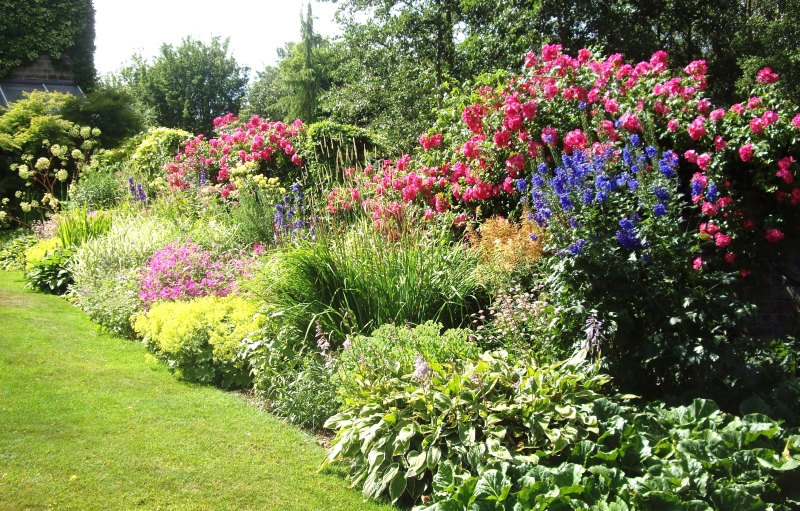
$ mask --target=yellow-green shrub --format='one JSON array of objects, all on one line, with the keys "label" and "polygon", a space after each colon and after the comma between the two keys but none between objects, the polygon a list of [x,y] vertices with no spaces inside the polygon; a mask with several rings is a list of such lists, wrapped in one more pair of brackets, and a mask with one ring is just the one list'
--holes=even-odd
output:
[{"label": "yellow-green shrub", "polygon": [[243,342],[251,332],[258,330],[264,324],[265,318],[259,311],[258,302],[239,296],[218,297],[210,296],[186,301],[168,301],[156,302],[148,312],[136,315],[134,319],[134,331],[143,337],[147,346],[168,363],[171,369],[187,380],[218,384],[225,388],[233,386],[244,386],[250,384],[249,365],[240,355],[243,350]]},{"label": "yellow-green shrub", "polygon": [[25,251],[26,268],[30,267],[35,263],[40,262],[47,254],[51,254],[58,248],[62,246],[58,238],[52,238],[46,240],[40,241]]}]

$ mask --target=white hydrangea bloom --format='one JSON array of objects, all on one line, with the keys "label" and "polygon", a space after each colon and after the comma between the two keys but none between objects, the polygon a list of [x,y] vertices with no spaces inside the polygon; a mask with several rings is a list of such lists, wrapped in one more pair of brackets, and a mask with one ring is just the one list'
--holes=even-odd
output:
[{"label": "white hydrangea bloom", "polygon": [[41,171],[45,171],[49,168],[50,164],[50,163],[49,159],[42,157],[41,157],[36,161],[35,166],[36,169]]}]

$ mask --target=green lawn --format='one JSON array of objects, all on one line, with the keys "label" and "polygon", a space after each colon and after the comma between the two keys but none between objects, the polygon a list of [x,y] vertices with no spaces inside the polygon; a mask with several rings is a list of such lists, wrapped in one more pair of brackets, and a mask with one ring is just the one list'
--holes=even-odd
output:
[{"label": "green lawn", "polygon": [[362,501],[361,493],[346,488],[346,481],[335,475],[314,472],[325,454],[311,436],[248,405],[234,394],[176,380],[161,363],[154,363],[141,344],[99,333],[85,315],[59,298],[24,291],[20,273],[0,272],[0,510],[78,509],[283,510],[364,510],[391,509]]}]

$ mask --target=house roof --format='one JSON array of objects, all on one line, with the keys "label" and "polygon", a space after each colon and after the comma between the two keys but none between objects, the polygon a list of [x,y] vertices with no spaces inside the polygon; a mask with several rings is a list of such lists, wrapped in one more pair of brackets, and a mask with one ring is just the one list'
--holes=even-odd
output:
[{"label": "house roof", "polygon": [[10,103],[22,98],[24,92],[31,92],[35,91],[68,93],[77,96],[85,96],[80,86],[66,82],[14,80],[0,80],[0,106],[7,107]]}]

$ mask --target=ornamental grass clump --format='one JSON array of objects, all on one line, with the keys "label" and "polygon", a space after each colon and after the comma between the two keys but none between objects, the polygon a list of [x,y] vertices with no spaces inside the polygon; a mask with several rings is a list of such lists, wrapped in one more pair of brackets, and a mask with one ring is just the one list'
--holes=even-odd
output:
[{"label": "ornamental grass clump", "polygon": [[278,251],[273,264],[266,266],[261,284],[268,299],[282,309],[300,337],[310,340],[316,322],[320,323],[324,331],[331,333],[334,347],[340,347],[352,329],[368,333],[383,324],[408,322],[418,324],[431,320],[442,323],[446,327],[459,327],[483,296],[474,272],[479,258],[469,247],[416,231],[391,239],[375,230],[370,222],[364,221],[338,231],[322,232],[317,225],[316,240]]},{"label": "ornamental grass clump", "polygon": [[109,231],[112,225],[112,215],[106,211],[89,211],[83,207],[79,207],[60,214],[56,217],[57,225],[56,234],[63,247],[78,247],[88,240],[101,235]]},{"label": "ornamental grass clump", "polygon": [[74,280],[70,296],[80,308],[86,312],[90,318],[104,328],[121,336],[131,338],[135,336],[129,318],[143,307],[138,295],[141,290],[139,283],[142,268],[150,257],[178,234],[178,226],[161,217],[151,216],[127,215],[120,213],[115,217],[111,230],[104,235],[90,239],[81,245],[70,259],[69,270]]}]

